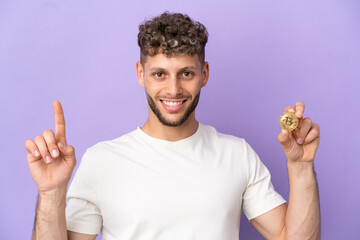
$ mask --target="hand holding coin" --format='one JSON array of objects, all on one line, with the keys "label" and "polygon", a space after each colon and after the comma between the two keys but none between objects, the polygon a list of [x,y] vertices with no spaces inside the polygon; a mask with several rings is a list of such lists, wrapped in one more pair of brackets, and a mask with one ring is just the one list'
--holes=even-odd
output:
[{"label": "hand holding coin", "polygon": [[295,107],[291,106],[286,107],[284,113],[280,117],[279,122],[282,129],[280,134],[278,135],[278,139],[280,143],[283,148],[288,161],[292,162],[297,161],[310,162],[312,163],[315,157],[315,154],[319,144],[320,136],[320,129],[319,125],[315,123],[309,118],[303,118],[305,106],[304,102],[296,102]]}]

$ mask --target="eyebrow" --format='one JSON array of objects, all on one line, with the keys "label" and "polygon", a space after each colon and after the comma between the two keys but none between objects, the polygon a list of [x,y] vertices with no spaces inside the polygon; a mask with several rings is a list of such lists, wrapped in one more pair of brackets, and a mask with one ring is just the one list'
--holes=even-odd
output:
[{"label": "eyebrow", "polygon": [[[150,68],[149,71],[167,71],[166,69],[159,67],[152,67],[154,68]],[[186,69],[197,70],[197,67],[193,66],[187,66],[180,69],[180,71],[182,71]]]}]

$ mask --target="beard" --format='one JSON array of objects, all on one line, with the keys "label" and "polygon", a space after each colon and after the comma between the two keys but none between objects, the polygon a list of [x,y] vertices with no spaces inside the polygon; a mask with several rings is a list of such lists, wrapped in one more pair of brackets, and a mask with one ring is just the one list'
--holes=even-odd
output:
[{"label": "beard", "polygon": [[183,115],[179,120],[175,121],[171,121],[165,118],[158,107],[156,105],[154,100],[146,91],[146,95],[149,107],[157,117],[158,119],[163,125],[173,127],[181,126],[188,118],[196,108],[199,101],[200,95],[200,90],[199,92],[195,97],[190,106],[186,109],[184,114]]}]

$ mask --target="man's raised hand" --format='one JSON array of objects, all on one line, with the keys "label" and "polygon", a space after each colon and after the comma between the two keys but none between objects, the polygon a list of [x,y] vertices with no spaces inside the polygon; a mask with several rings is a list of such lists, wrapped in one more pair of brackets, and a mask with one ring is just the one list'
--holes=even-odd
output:
[{"label": "man's raised hand", "polygon": [[66,188],[71,176],[73,170],[76,164],[75,151],[74,147],[67,144],[65,132],[65,121],[62,107],[59,101],[54,101],[53,106],[55,118],[55,133],[50,129],[45,130],[42,135],[35,137],[34,141],[31,139],[26,140],[25,145],[27,153],[27,160],[30,172],[40,192],[44,192],[60,188]]},{"label": "man's raised hand", "polygon": [[285,108],[285,112],[290,112],[295,113],[299,120],[299,124],[295,130],[291,132],[282,129],[278,136],[278,139],[283,149],[289,163],[308,163],[312,164],[314,161],[316,152],[318,148],[320,139],[320,128],[318,124],[313,122],[310,118],[303,118],[305,106],[304,102],[298,102],[293,106],[289,106]]}]

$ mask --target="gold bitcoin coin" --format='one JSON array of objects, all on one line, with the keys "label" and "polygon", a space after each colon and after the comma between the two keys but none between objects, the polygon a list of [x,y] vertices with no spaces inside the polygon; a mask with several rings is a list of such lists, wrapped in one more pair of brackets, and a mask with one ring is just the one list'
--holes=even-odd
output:
[{"label": "gold bitcoin coin", "polygon": [[298,119],[296,115],[295,114],[290,112],[286,112],[280,116],[279,122],[282,129],[289,131],[293,131],[297,127],[298,123]]}]

